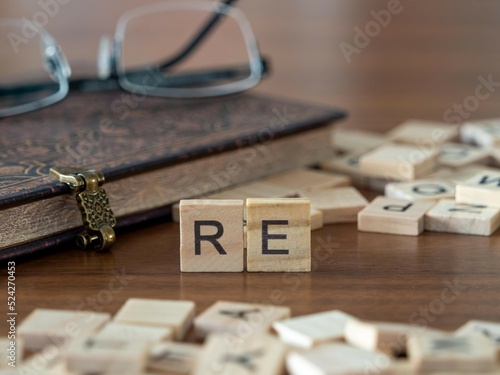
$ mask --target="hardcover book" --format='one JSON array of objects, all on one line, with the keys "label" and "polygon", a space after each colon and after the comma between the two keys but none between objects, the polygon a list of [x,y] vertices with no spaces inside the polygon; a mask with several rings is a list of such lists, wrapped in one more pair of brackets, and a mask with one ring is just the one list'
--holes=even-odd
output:
[{"label": "hardcover book", "polygon": [[57,105],[23,115],[0,119],[0,260],[42,250],[73,239],[82,228],[82,218],[70,188],[49,175],[50,168],[72,167],[81,170],[94,169],[103,172],[106,179],[105,187],[111,205],[120,227],[169,214],[169,206],[181,199],[203,196],[239,183],[243,183],[283,171],[315,163],[331,156],[330,134],[332,122],[345,116],[342,111],[278,98],[245,93],[228,97],[198,100],[177,100],[149,97],[139,97],[124,92],[76,92]]}]

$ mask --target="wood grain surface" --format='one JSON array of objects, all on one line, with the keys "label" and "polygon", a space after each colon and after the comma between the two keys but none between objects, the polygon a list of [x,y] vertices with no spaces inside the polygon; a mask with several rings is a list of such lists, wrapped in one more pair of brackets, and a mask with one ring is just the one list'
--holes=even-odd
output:
[{"label": "wood grain surface", "polygon": [[[126,233],[119,233],[118,243],[111,254],[97,254],[66,248],[46,255],[17,262],[17,309],[20,320],[36,307],[73,309],[84,308],[115,313],[126,299],[133,297],[194,300],[199,313],[219,299],[247,302],[274,303],[291,306],[293,316],[331,309],[340,309],[364,319],[423,324],[453,330],[471,318],[500,321],[500,233],[487,237],[426,233],[418,238],[357,232],[355,224],[328,225],[312,234],[313,268],[311,273],[254,274],[250,273],[218,274],[181,274],[179,270],[179,225],[166,222],[157,222]],[[373,13],[387,7],[387,1],[275,0],[241,0],[240,5],[254,26],[262,52],[273,59],[273,73],[257,90],[346,108],[352,116],[342,125],[384,132],[411,117],[442,121],[446,111],[475,93],[480,77],[500,82],[500,26],[500,9],[496,1],[482,1],[480,5],[468,0],[422,1],[401,1],[402,10],[348,63],[338,45],[343,42],[353,43],[356,27],[363,29],[373,19]],[[93,70],[93,61],[100,34],[112,31],[118,15],[125,10],[149,1],[91,1],[68,2],[49,22],[47,27],[65,50],[77,75]],[[471,119],[499,117],[500,90],[493,88],[493,92],[472,111],[465,114]],[[3,16],[30,16],[39,10],[37,3],[6,0],[0,6]],[[2,291],[6,290],[6,267],[2,271]],[[7,333],[6,321],[2,318],[0,336]],[[0,310],[7,313],[6,292],[2,292],[5,305]],[[365,192],[370,199],[375,193]]]}]

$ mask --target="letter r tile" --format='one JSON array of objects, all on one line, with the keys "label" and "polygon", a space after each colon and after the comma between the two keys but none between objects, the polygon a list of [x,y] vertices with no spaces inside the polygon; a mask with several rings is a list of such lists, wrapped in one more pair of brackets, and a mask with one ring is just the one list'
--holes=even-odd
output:
[{"label": "letter r tile", "polygon": [[243,219],[243,200],[181,200],[180,205],[180,248],[181,272],[242,272],[244,268]]},{"label": "letter r tile", "polygon": [[247,203],[247,271],[252,272],[310,272],[311,268],[310,233],[310,199],[288,198],[248,198]]}]

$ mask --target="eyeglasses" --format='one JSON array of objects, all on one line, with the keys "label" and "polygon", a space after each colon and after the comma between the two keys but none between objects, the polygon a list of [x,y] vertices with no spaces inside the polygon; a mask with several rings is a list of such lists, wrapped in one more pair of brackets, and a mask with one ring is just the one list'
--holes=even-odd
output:
[{"label": "eyeglasses", "polygon": [[26,20],[0,19],[0,49],[2,53],[0,60],[0,117],[15,115],[45,107],[63,99],[71,88],[81,89],[91,87],[95,89],[120,88],[136,94],[178,98],[196,98],[226,95],[244,91],[257,85],[268,69],[266,61],[260,56],[256,40],[250,25],[243,13],[232,5],[236,0],[226,0],[217,4],[193,1],[159,3],[138,8],[123,14],[119,20],[114,37],[102,37],[100,45],[98,59],[98,80],[79,80],[69,81],[71,70],[65,57],[57,43],[44,29]]}]

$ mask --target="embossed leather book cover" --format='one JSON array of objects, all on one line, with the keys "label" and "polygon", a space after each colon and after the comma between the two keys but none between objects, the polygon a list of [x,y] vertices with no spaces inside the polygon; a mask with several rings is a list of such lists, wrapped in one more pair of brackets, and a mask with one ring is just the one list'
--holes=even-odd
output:
[{"label": "embossed leather book cover", "polygon": [[204,195],[230,186],[319,161],[329,156],[329,124],[345,116],[342,111],[278,98],[249,94],[243,94],[221,98],[197,100],[171,100],[162,98],[138,97],[121,92],[74,93],[58,104],[23,115],[0,119],[0,255],[2,259],[33,252],[71,240],[80,229],[83,223],[70,188],[49,176],[50,167],[72,167],[102,171],[107,179],[104,187],[108,193],[110,203],[118,220],[118,227],[169,214],[169,205],[181,199]]}]

